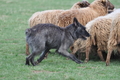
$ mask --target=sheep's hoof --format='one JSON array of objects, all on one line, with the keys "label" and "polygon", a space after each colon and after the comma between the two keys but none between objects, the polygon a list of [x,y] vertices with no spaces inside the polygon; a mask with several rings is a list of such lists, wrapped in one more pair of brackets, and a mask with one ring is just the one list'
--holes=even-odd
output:
[{"label": "sheep's hoof", "polygon": [[109,63],[106,62],[106,66],[109,66]]},{"label": "sheep's hoof", "polygon": [[85,62],[86,64],[89,60],[90,59],[85,59],[84,63]]}]

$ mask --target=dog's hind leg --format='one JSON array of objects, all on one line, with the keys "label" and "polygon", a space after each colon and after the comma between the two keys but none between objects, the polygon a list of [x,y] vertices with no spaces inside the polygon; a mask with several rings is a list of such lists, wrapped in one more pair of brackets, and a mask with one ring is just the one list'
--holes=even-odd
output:
[{"label": "dog's hind leg", "polygon": [[29,62],[33,55],[34,54],[30,54],[27,58],[26,56],[26,63],[24,64],[29,65],[31,64]]},{"label": "dog's hind leg", "polygon": [[82,62],[75,57],[75,55],[68,53],[67,50],[59,49],[58,52],[59,53],[63,55],[64,56],[65,56],[79,64],[82,63]]},{"label": "dog's hind leg", "polygon": [[30,54],[26,59],[26,65],[30,65],[29,60],[34,67],[36,65],[34,61],[34,58],[37,53],[38,52],[34,52]]},{"label": "dog's hind leg", "polygon": [[37,64],[41,62],[49,51],[50,50],[46,48],[41,54],[39,58],[36,63]]}]

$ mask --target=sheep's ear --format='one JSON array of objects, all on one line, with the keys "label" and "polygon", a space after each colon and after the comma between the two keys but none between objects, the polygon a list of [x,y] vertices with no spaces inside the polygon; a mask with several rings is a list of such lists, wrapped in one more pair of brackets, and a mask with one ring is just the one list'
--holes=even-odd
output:
[{"label": "sheep's ear", "polygon": [[78,26],[79,23],[77,19],[75,17],[73,20],[73,24],[76,26]]}]

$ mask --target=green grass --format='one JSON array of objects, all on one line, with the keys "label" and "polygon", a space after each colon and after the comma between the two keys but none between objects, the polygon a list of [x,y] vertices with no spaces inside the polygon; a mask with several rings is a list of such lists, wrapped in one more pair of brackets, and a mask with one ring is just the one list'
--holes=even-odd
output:
[{"label": "green grass", "polygon": [[[120,78],[120,64],[119,60],[112,60],[110,66],[106,67],[104,62],[99,61],[101,60],[94,61],[92,60],[87,63],[81,64],[77,64],[74,62],[70,60],[68,60],[64,57],[57,54],[49,54],[47,59],[43,60],[40,64],[34,67],[32,66],[26,66],[25,63],[25,57],[26,59],[25,50],[25,35],[24,33],[26,28],[28,28],[28,20],[33,13],[39,11],[47,10],[52,9],[68,9],[76,2],[78,2],[78,0],[32,0],[0,0],[0,80],[119,80]],[[120,0],[111,0],[115,7],[119,8],[120,6]],[[90,0],[91,3],[94,0]]]}]

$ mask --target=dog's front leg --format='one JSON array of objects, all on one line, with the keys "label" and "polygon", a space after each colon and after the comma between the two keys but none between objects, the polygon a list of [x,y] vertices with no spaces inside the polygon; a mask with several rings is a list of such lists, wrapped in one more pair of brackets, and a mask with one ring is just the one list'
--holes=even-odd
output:
[{"label": "dog's front leg", "polygon": [[67,57],[72,60],[79,64],[82,63],[81,61],[77,59],[74,55],[69,53],[68,51],[63,49],[59,49],[58,52],[59,53],[66,57]]}]

